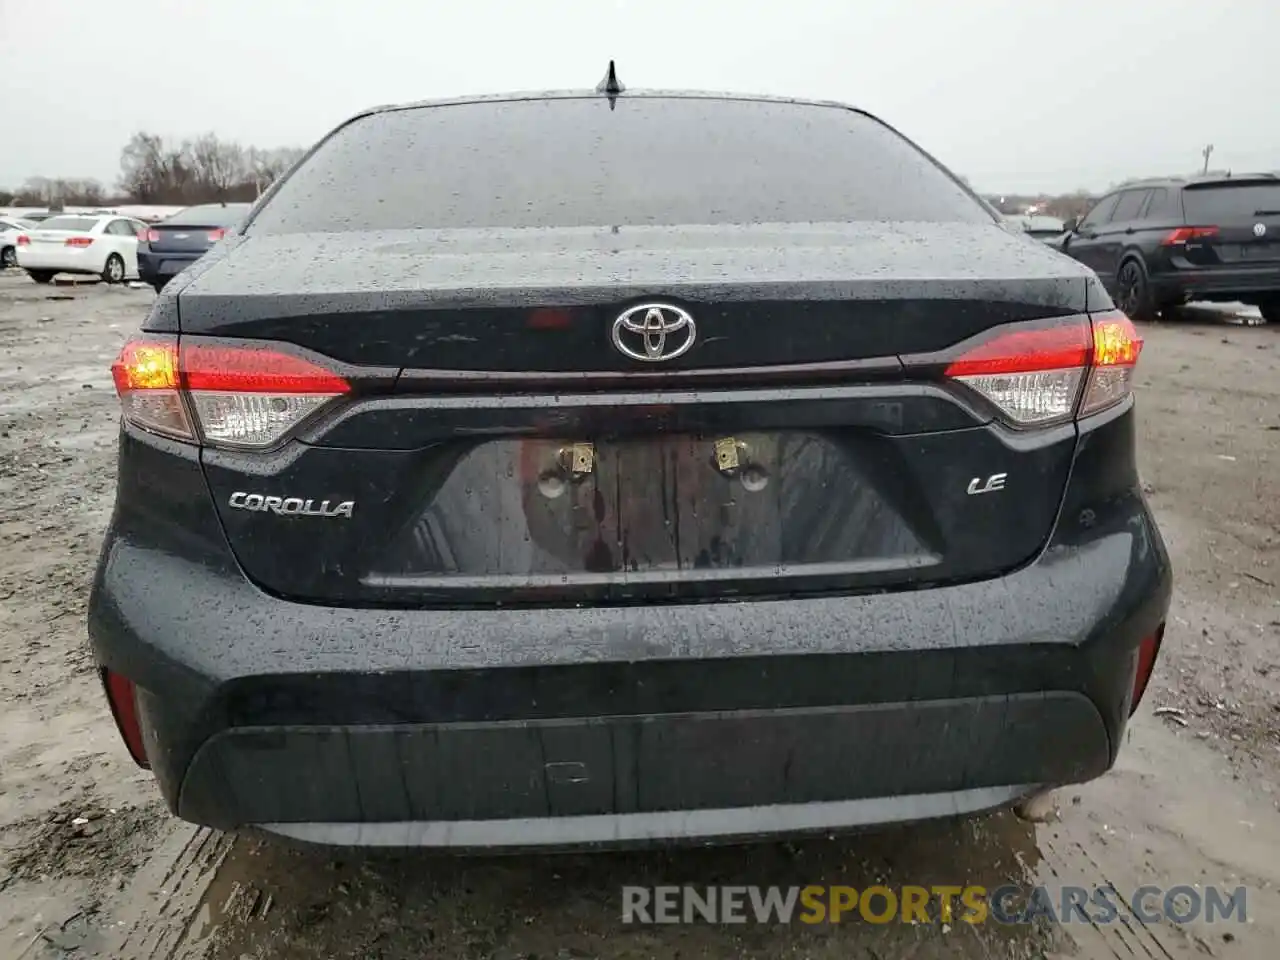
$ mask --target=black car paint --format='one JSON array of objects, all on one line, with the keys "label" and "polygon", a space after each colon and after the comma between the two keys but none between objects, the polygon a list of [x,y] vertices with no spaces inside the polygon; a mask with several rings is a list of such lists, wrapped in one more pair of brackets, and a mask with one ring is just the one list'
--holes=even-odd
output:
[{"label": "black car paint", "polygon": [[[1088,420],[1030,432],[1001,427],[989,407],[937,377],[949,356],[993,325],[1109,310],[1111,302],[1092,273],[997,227],[921,226],[912,237],[888,227],[766,227],[687,232],[610,230],[606,239],[558,234],[484,237],[488,251],[527,243],[500,271],[480,250],[434,259],[420,237],[254,237],[251,220],[159,296],[145,329],[188,337],[263,338],[369,369],[364,390],[265,455],[196,448],[122,426],[117,503],[93,588],[88,626],[99,662],[137,682],[148,757],[167,802],[178,816],[224,828],[254,824],[315,841],[465,845],[583,842],[834,827],[991,807],[1042,785],[1092,779],[1113,764],[1129,713],[1136,645],[1159,630],[1169,606],[1170,563],[1137,483],[1132,400]],[[604,447],[747,432],[823,437],[823,455],[864,471],[837,492],[821,469],[797,467],[792,505],[811,514],[794,559],[802,577],[752,576],[672,550],[680,574],[639,576],[590,552],[592,537],[553,541],[574,562],[558,573],[515,553],[500,511],[474,511],[450,544],[457,562],[441,568],[438,545],[414,535],[430,503],[455,516],[513,446],[591,437]],[[607,320],[638,295],[669,297],[705,314],[704,346],[657,373],[627,367],[607,344]],[[226,510],[234,490],[327,495],[355,489],[360,527]],[[1005,498],[964,497],[966,482],[1015,463]],[[746,352],[733,333],[776,313],[782,337]],[[563,340],[526,321],[547,308],[558,312]],[[852,530],[832,504],[871,509]],[[661,465],[639,453],[638,486]]]},{"label": "black car paint", "polygon": [[[1274,186],[1273,192],[1280,197],[1280,180],[1273,175],[1236,177],[1205,176],[1181,180],[1146,181],[1121,187],[1102,197],[1057,248],[1093,269],[1114,296],[1123,264],[1130,261],[1140,264],[1150,293],[1136,308],[1146,320],[1158,310],[1192,300],[1248,302],[1270,309],[1280,309],[1280,252],[1253,263],[1220,253],[1220,244],[1245,247],[1266,245],[1280,251],[1280,210],[1261,210],[1242,221],[1203,223],[1185,209],[1186,192],[1225,188],[1254,180]],[[1162,241],[1175,229],[1186,226],[1221,226],[1218,237],[1171,248]],[[1261,223],[1267,230],[1261,238],[1251,232],[1255,223]]]}]

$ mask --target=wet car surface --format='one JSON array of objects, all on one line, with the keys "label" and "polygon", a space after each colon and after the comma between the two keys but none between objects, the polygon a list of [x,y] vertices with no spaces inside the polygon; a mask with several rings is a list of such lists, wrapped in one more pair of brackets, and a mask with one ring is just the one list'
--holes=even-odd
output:
[{"label": "wet car surface", "polygon": [[[18,277],[2,277],[0,304],[7,364],[0,382],[0,479],[6,485],[2,524],[6,723],[0,754],[5,787],[0,799],[0,952],[45,960],[70,955],[105,957],[419,957],[425,954],[475,957],[876,956],[1145,956],[1270,958],[1277,935],[1277,780],[1274,591],[1246,573],[1274,582],[1274,475],[1259,468],[1274,452],[1280,348],[1270,325],[1248,325],[1232,314],[1189,309],[1173,322],[1141,327],[1147,342],[1139,375],[1141,472],[1180,577],[1160,663],[1112,773],[1089,785],[1057,792],[1061,820],[1034,826],[1005,813],[969,822],[942,822],[835,839],[663,853],[455,859],[295,851],[277,842],[188,827],[166,815],[149,775],[134,769],[113,728],[83,642],[84,597],[111,506],[118,411],[107,366],[154,301],[151,291],[88,286],[47,290]],[[1248,884],[1250,924],[1000,927],[922,924],[624,926],[620,919],[623,884],[850,884],[1002,883],[1008,878],[1020,884]]]}]

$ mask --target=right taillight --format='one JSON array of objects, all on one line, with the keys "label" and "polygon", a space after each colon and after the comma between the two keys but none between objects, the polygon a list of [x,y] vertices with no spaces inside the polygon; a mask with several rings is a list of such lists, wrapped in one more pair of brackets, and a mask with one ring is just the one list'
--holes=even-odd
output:
[{"label": "right taillight", "polygon": [[327,403],[351,391],[349,382],[317,360],[263,346],[194,342],[173,337],[147,336],[127,342],[111,370],[126,420],[143,429],[177,439],[235,448],[262,449],[275,445]]},{"label": "right taillight", "polygon": [[1143,344],[1141,336],[1125,314],[1116,311],[1092,316],[1092,332],[1093,346],[1090,372],[1080,409],[1081,417],[1098,412],[1123,400],[1131,393],[1133,375]]},{"label": "right taillight", "polygon": [[1127,316],[1116,311],[1088,316],[1075,316],[1064,320],[1015,324],[992,332],[947,364],[945,376],[970,388],[995,406],[1010,425],[1026,428],[1052,425],[1105,409],[1128,396],[1132,386],[1132,374],[1143,342]]},{"label": "right taillight", "polygon": [[16,245],[20,247],[30,245],[30,238],[25,234],[20,234],[16,239]]}]

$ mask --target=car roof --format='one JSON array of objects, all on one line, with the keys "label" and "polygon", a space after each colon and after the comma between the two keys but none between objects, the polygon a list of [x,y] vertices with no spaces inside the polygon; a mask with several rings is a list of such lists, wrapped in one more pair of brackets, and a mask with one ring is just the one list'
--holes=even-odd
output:
[{"label": "car roof", "polygon": [[768,95],[681,89],[633,89],[627,88],[623,93],[611,94],[590,90],[550,90],[502,93],[422,100],[373,106],[350,116],[340,127],[364,117],[384,113],[428,108],[480,104],[608,98],[621,100],[634,99],[661,99],[714,100],[769,103],[832,108],[860,113],[879,120],[866,110],[839,101]]},{"label": "car roof", "polygon": [[1232,183],[1242,181],[1274,181],[1280,184],[1280,176],[1273,172],[1258,172],[1260,173],[1220,174],[1205,174],[1180,177],[1147,178],[1122,185],[1108,192],[1108,194],[1133,189],[1160,187],[1182,188],[1192,186],[1203,186]]}]

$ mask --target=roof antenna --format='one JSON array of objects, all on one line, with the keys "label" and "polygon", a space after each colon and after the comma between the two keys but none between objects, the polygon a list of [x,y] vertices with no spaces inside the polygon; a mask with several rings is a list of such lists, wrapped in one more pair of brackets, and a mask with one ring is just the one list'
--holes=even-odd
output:
[{"label": "roof antenna", "polygon": [[606,75],[595,88],[597,93],[606,94],[609,98],[611,111],[615,107],[617,95],[625,91],[625,87],[620,81],[617,76],[615,62],[610,59]]}]

